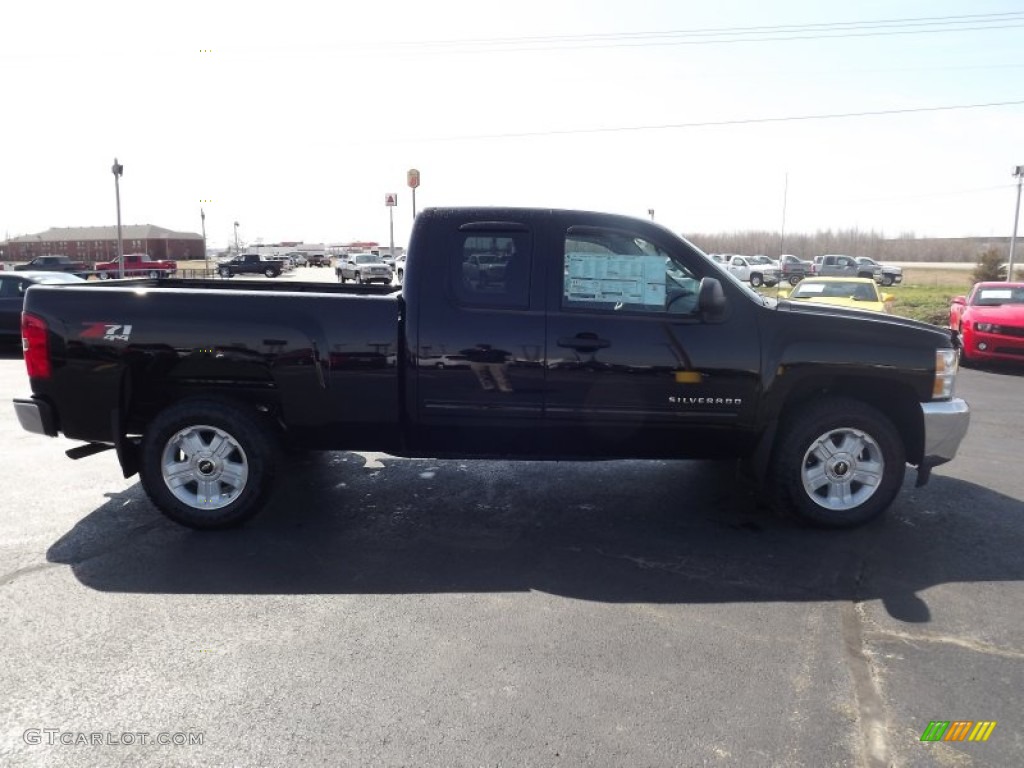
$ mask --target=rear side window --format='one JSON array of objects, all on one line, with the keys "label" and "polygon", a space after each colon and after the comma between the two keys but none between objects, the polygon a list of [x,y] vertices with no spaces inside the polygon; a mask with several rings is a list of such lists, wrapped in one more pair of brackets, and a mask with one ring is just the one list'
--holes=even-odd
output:
[{"label": "rear side window", "polygon": [[511,308],[527,308],[529,304],[531,262],[532,257],[529,232],[498,232],[470,231],[460,232],[455,251],[451,254],[449,279],[456,297],[461,304]]}]

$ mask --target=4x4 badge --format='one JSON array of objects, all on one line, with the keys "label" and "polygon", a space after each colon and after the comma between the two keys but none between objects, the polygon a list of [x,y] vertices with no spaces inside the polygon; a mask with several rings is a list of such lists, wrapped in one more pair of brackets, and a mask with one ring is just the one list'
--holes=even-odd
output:
[{"label": "4x4 badge", "polygon": [[107,341],[128,341],[132,331],[132,325],[128,324],[114,324],[102,322],[94,323],[85,323],[86,327],[79,335],[80,338],[87,339],[101,339]]}]

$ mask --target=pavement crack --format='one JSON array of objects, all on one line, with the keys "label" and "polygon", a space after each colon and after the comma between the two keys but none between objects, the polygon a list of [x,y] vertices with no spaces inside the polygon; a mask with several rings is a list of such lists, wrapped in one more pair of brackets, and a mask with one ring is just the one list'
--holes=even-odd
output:
[{"label": "pavement crack", "polygon": [[876,673],[864,644],[864,636],[859,603],[847,603],[840,606],[841,633],[847,665],[853,681],[857,715],[861,731],[863,752],[861,764],[869,768],[886,768],[890,764],[888,750],[885,708]]},{"label": "pavement crack", "polygon": [[[754,580],[725,577],[714,567],[684,566],[676,562],[665,562],[627,554],[607,552],[598,548],[589,550],[602,557],[628,562],[641,569],[661,571],[692,580],[748,590],[759,594],[766,598],[792,599],[793,593],[817,599],[829,599],[828,595],[819,590],[803,587],[787,586],[784,592],[774,585],[770,579],[758,579]],[[572,551],[583,552],[581,548],[568,548]]]},{"label": "pavement crack", "polygon": [[0,587],[8,586],[19,578],[23,576],[53,568],[63,567],[63,563],[56,563],[46,562],[44,563],[39,563],[21,568],[4,575],[0,577]]},{"label": "pavement crack", "polygon": [[945,635],[939,635],[917,634],[894,630],[888,630],[880,628],[866,631],[864,636],[898,639],[910,644],[917,643],[931,643],[952,645],[975,652],[999,657],[1020,660],[1024,659],[1024,651],[1012,648],[1005,648],[973,640]]}]

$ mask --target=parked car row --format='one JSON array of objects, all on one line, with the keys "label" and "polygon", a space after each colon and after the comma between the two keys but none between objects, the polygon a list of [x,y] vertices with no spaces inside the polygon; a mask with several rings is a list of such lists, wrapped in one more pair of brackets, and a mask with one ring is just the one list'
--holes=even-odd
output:
[{"label": "parked car row", "polygon": [[718,263],[740,279],[756,287],[763,285],[771,287],[781,282],[787,282],[794,286],[806,276],[850,277],[871,278],[881,285],[886,286],[903,283],[903,271],[901,267],[881,264],[869,257],[828,254],[815,257],[813,261],[804,260],[792,254],[784,254],[775,259],[762,255],[746,256],[735,254],[708,254],[709,258]]}]

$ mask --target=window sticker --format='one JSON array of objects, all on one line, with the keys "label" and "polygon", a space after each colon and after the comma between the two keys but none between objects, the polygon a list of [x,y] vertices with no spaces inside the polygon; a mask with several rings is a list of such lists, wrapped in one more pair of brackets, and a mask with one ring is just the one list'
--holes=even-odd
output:
[{"label": "window sticker", "polygon": [[1013,294],[1012,289],[985,289],[980,292],[980,298],[984,300],[993,299],[1011,299]]},{"label": "window sticker", "polygon": [[591,253],[566,253],[565,296],[570,301],[592,301],[664,307],[666,294],[665,276],[666,270],[664,256],[646,256]]}]

